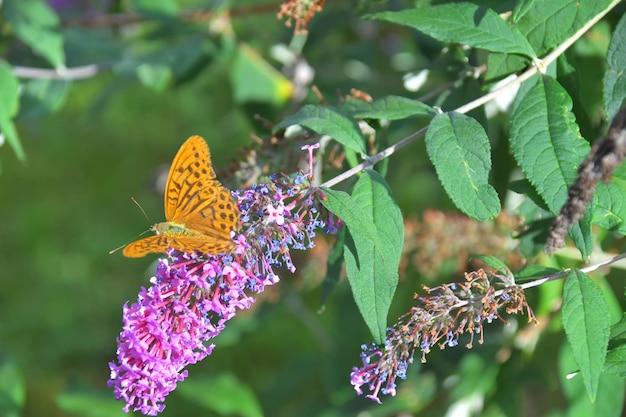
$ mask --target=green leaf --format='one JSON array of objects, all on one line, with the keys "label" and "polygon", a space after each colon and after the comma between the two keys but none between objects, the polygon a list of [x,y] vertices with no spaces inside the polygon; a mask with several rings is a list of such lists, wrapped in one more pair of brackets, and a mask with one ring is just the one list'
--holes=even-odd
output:
[{"label": "green leaf", "polygon": [[319,134],[328,135],[345,146],[363,155],[366,155],[365,142],[362,133],[357,123],[353,119],[346,117],[327,107],[316,105],[305,105],[296,113],[284,119],[275,126],[274,131],[279,129],[298,124],[311,130]]},{"label": "green leaf", "polygon": [[71,392],[64,392],[55,398],[57,406],[67,414],[78,415],[84,417],[118,417],[129,416],[122,409],[122,404],[110,395],[103,395],[99,393]]},{"label": "green leaf", "polygon": [[[559,1],[524,1],[518,2],[510,21],[514,26],[530,44],[537,56],[542,56],[576,32],[591,19],[609,6],[611,0],[603,0],[582,2],[578,0],[561,0]],[[527,62],[518,55],[495,53],[488,57],[486,78],[490,80],[502,78],[527,66]]]},{"label": "green leaf", "polygon": [[17,113],[19,106],[19,81],[13,74],[11,67],[6,61],[0,59],[0,130],[5,136],[7,141],[14,151],[19,160],[25,161],[26,157],[12,119]]},{"label": "green leaf", "polygon": [[195,378],[190,378],[186,380],[184,384],[180,384],[177,388],[177,393],[186,399],[204,408],[220,415],[235,415],[245,417],[263,417],[264,413],[261,405],[258,399],[252,390],[237,379],[236,375],[230,374],[221,374],[217,377]]},{"label": "green leaf", "polygon": [[50,62],[54,68],[61,69],[65,67],[65,56],[63,48],[63,38],[61,34],[58,30],[60,20],[54,11],[48,5],[44,0],[6,0],[0,9],[7,20],[11,23],[17,37],[27,45]]},{"label": "green leaf", "polygon": [[577,269],[568,275],[564,289],[562,315],[563,325],[576,362],[579,367],[589,398],[594,402],[597,392],[599,379],[604,365],[610,332],[609,319],[609,311],[601,290],[589,277]]},{"label": "green leaf", "polygon": [[611,333],[607,355],[603,371],[612,374],[617,375],[623,378],[626,377],[626,314],[624,314],[619,322],[615,324],[611,327]]},{"label": "green leaf", "polygon": [[546,211],[550,211],[547,206],[541,197],[531,183],[526,179],[522,179],[520,180],[516,180],[509,183],[508,188],[513,191],[519,194],[525,195],[538,207]]},{"label": "green leaf", "polygon": [[162,0],[158,1],[148,0],[133,0],[134,9],[149,17],[169,17],[167,18],[176,17],[179,13],[179,6],[175,0]]},{"label": "green leaf", "polygon": [[21,95],[20,110],[18,119],[38,117],[50,114],[60,109],[66,101],[72,83],[67,80],[41,79],[27,81],[23,85],[23,90]]},{"label": "green leaf", "polygon": [[23,415],[22,410],[24,406],[26,397],[26,388],[23,377],[16,362],[12,360],[4,359],[0,365],[0,410],[3,417],[19,417]]},{"label": "green leaf", "polygon": [[142,84],[157,91],[161,91],[174,80],[187,77],[199,63],[204,63],[210,53],[206,47],[206,42],[200,37],[193,37],[180,42],[171,44],[166,47],[138,55],[131,55],[120,61],[114,67],[115,72],[124,77],[133,78],[137,77]]},{"label": "green leaf", "polygon": [[587,209],[584,216],[575,224],[569,229],[568,234],[581,253],[582,259],[586,262],[588,262],[593,248],[593,242],[591,218],[591,213],[593,210],[593,202]]},{"label": "green leaf", "polygon": [[474,254],[470,256],[470,259],[475,259],[481,261],[495,270],[504,272],[512,276],[512,274],[507,265],[498,258],[494,256],[481,254]]},{"label": "green leaf", "polygon": [[580,135],[574,116],[571,112],[572,102],[566,91],[553,79],[545,76],[537,79],[537,83],[528,90],[526,94],[516,99],[511,122],[510,138],[512,151],[520,167],[553,214],[557,214],[566,200],[568,187],[576,179],[578,166],[589,151],[589,144]]},{"label": "green leaf", "polygon": [[356,202],[352,196],[346,192],[334,190],[324,187],[319,187],[325,195],[326,199],[321,201],[324,207],[333,213],[343,221],[350,231],[358,232],[360,236],[364,238],[374,245],[380,253],[382,245],[377,229],[371,217],[368,217],[366,211],[360,206]]},{"label": "green leaf", "polygon": [[0,59],[0,116],[9,119],[13,117],[17,114],[19,103],[19,80],[14,75],[11,67],[5,60]]},{"label": "green leaf", "polygon": [[404,229],[402,215],[392,196],[388,186],[382,177],[376,171],[368,170],[361,177],[355,186],[353,195],[354,203],[364,209],[365,216],[374,223],[379,237],[383,244],[382,249],[379,253],[370,241],[361,236],[359,229],[352,229],[348,223],[349,238],[344,250],[347,274],[355,301],[375,341],[381,344],[385,337],[388,313],[398,281],[398,271],[404,236]]},{"label": "green leaf", "polygon": [[612,36],[607,55],[607,69],[605,73],[603,83],[604,83],[603,96],[604,104],[608,120],[612,119],[620,108],[624,105],[624,100],[626,96],[626,75],[624,70],[626,67],[626,13],[621,18],[614,31]]},{"label": "green leaf", "polygon": [[493,10],[480,7],[470,3],[458,3],[427,7],[417,7],[413,9],[396,12],[384,12],[371,15],[375,18],[412,27],[440,41],[458,43],[495,52],[518,54],[532,58],[536,57],[535,52],[524,36],[513,26],[506,22]]},{"label": "green leaf", "polygon": [[419,101],[397,96],[387,96],[370,102],[354,99],[348,99],[336,109],[340,113],[353,118],[364,119],[377,119],[396,120],[405,119],[414,116],[433,116],[438,113],[431,107]]},{"label": "green leaf", "polygon": [[612,182],[607,184],[600,183],[597,187],[595,196],[596,200],[595,207],[593,211],[593,223],[605,229],[610,230],[617,231],[622,234],[626,234],[626,226],[624,222],[626,218],[626,196],[622,189],[616,184]]},{"label": "green leaf", "polygon": [[230,73],[231,82],[233,87],[235,100],[240,103],[249,102],[260,102],[271,103],[277,105],[281,105],[287,101],[293,94],[293,87],[289,80],[272,66],[255,50],[245,45],[238,45],[237,52]]},{"label": "green leaf", "polygon": [[491,168],[490,144],[483,127],[475,120],[462,114],[452,113],[438,115],[432,120],[425,138],[427,151],[430,158],[436,169],[439,178],[447,193],[458,208],[469,216],[481,221],[496,217],[500,211],[500,204],[498,196],[494,188],[487,182]]},{"label": "green leaf", "polygon": [[561,0],[559,1],[537,1],[527,2],[526,7],[517,9],[512,18],[512,22],[518,30],[528,41],[539,55],[543,55],[579,30],[590,20],[609,6],[612,0],[600,0],[588,2],[582,2],[578,0]]},{"label": "green leaf", "polygon": [[579,372],[572,376],[572,372],[578,369],[571,350],[571,346],[567,344],[563,344],[559,358],[559,370],[560,384],[567,399],[567,417],[587,417],[591,416],[614,417],[621,417],[624,404],[624,399],[626,391],[626,380],[607,373],[601,373],[598,386],[598,393],[594,402],[590,401],[586,393],[584,382]]},{"label": "green leaf", "polygon": [[156,91],[164,91],[168,86],[172,77],[172,71],[168,65],[161,64],[142,63],[137,68],[137,77],[143,85]]}]

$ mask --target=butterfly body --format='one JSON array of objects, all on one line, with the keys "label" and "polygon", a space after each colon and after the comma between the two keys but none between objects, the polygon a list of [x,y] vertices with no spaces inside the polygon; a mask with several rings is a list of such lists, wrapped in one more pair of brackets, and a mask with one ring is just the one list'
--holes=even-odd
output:
[{"label": "butterfly body", "polygon": [[144,238],[127,245],[122,252],[126,257],[142,257],[149,253],[159,253],[171,248],[184,252],[199,252],[207,254],[217,254],[234,250],[235,245],[231,238],[231,232],[239,229],[239,211],[228,190],[217,180],[210,161],[210,151],[205,141],[199,136],[191,136],[181,147],[173,161],[168,177],[164,198],[165,216],[167,221],[155,224],[150,228],[156,235]]}]

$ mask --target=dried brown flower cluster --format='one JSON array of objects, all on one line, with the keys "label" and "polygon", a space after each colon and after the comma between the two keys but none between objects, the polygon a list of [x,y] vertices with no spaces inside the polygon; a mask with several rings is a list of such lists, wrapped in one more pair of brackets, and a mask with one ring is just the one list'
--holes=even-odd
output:
[{"label": "dried brown flower cluster", "polygon": [[281,9],[278,15],[278,19],[287,18],[286,26],[290,27],[293,19],[295,22],[295,26],[294,33],[307,33],[307,25],[314,15],[322,10],[325,0],[289,0],[281,5]]},{"label": "dried brown flower cluster", "polygon": [[483,343],[484,333],[483,325],[496,319],[506,323],[500,312],[514,314],[526,312],[530,321],[537,321],[525,298],[523,288],[515,284],[512,274],[508,270],[489,274],[482,269],[465,274],[466,282],[447,284],[432,288],[424,287],[427,294],[423,296],[415,295],[418,302],[411,310],[399,318],[398,322],[388,329],[384,345],[380,346],[374,343],[362,346],[363,367],[354,367],[351,376],[352,384],[358,393],[362,393],[361,386],[366,385],[371,393],[367,397],[380,403],[379,394],[396,395],[396,378],[404,379],[409,365],[413,363],[416,349],[421,351],[421,362],[426,362],[426,354],[436,345],[442,349],[458,345],[460,334],[469,333],[469,340],[465,347],[472,348],[475,335],[479,334],[479,343]]}]

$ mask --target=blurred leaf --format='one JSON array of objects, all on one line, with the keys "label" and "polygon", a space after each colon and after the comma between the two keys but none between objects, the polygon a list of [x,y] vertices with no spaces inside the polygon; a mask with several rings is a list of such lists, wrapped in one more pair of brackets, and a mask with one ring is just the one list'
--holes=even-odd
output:
[{"label": "blurred leaf", "polygon": [[117,63],[114,68],[115,72],[120,76],[132,78],[136,77],[147,87],[161,92],[170,84],[171,80],[187,77],[190,71],[194,71],[198,62],[206,63],[207,51],[205,47],[205,41],[200,37],[196,36],[169,45],[160,49],[138,55],[132,55]]},{"label": "blurred leaf", "polygon": [[362,155],[366,154],[364,139],[358,124],[352,119],[346,117],[327,107],[316,105],[305,105],[297,112],[284,119],[274,127],[274,131],[279,129],[298,124],[322,135],[327,135],[349,148]]},{"label": "blurred leaf", "polygon": [[597,394],[598,384],[605,360],[610,332],[609,318],[609,311],[601,290],[586,274],[576,270],[569,274],[565,283],[563,298],[562,318],[565,331],[576,361],[579,367],[589,398],[594,401]]},{"label": "blurred leaf", "polygon": [[536,57],[535,52],[524,36],[513,26],[505,21],[491,9],[487,9],[470,3],[458,3],[453,4],[425,7],[418,6],[413,9],[396,12],[381,12],[371,16],[375,18],[412,27],[440,41],[464,44],[489,51],[524,55],[531,58]]},{"label": "blurred leaf", "polygon": [[344,264],[344,242],[346,234],[346,227],[341,227],[336,236],[336,240],[333,247],[330,252],[327,261],[327,269],[322,290],[322,294],[320,304],[323,309],[328,298],[339,281]]},{"label": "blurred leaf", "polygon": [[347,116],[362,119],[379,119],[394,120],[405,119],[412,116],[435,116],[437,113],[433,108],[421,102],[398,96],[386,96],[371,102],[355,99],[349,99],[336,108],[337,111]]},{"label": "blurred leaf", "polygon": [[275,105],[281,105],[293,95],[293,88],[289,80],[266,61],[254,50],[246,45],[239,45],[230,73],[231,82],[233,87],[235,100],[240,103],[251,102],[256,102],[271,103]]},{"label": "blurred leaf", "polygon": [[91,393],[84,393],[80,392],[72,393],[67,392],[57,396],[56,401],[59,408],[65,411],[84,417],[102,417],[129,416],[122,409],[125,405],[124,401],[116,401],[111,394],[107,395]]},{"label": "blurred leaf", "polygon": [[19,89],[19,81],[13,74],[11,66],[5,61],[0,58],[0,130],[4,135],[16,154],[19,160],[25,161],[26,157],[12,120],[17,112],[19,103],[18,91]]},{"label": "blurred leaf", "polygon": [[163,16],[168,17],[176,17],[179,12],[179,6],[175,0],[161,0],[157,1],[149,0],[133,0],[132,2],[135,9],[146,16],[159,17]]},{"label": "blurred leaf", "polygon": [[26,392],[26,387],[21,373],[16,362],[5,358],[0,365],[0,414],[4,417],[18,417],[22,415],[22,410],[25,404]]},{"label": "blurred leaf", "polygon": [[626,74],[623,72],[626,67],[626,13],[621,18],[613,33],[606,58],[608,67],[604,75],[604,84],[603,95],[604,103],[607,119],[611,120],[623,105],[626,95]]},{"label": "blurred leaf", "polygon": [[432,120],[425,138],[428,154],[435,167],[439,178],[448,194],[457,207],[469,216],[478,220],[484,220],[496,217],[500,211],[500,204],[498,196],[495,190],[488,182],[491,166],[490,142],[482,126],[475,120],[462,114],[452,113],[436,115]]},{"label": "blurred leaf", "polygon": [[386,182],[376,171],[367,170],[355,186],[353,194],[354,203],[364,209],[364,215],[374,223],[379,237],[383,244],[380,251],[376,251],[373,244],[361,236],[359,229],[352,229],[348,223],[350,237],[344,250],[347,274],[355,301],[376,343],[382,343],[386,334],[388,313],[399,278],[398,272],[404,237],[404,229],[402,215],[393,198]]},{"label": "blurred leaf", "polygon": [[219,376],[211,378],[208,377],[204,378],[196,377],[188,379],[177,388],[177,393],[184,398],[197,404],[207,410],[223,415],[235,415],[245,417],[263,417],[263,410],[253,391],[244,384],[233,374],[222,373]]},{"label": "blurred leaf", "polygon": [[139,65],[137,68],[137,76],[143,85],[156,91],[163,91],[167,88],[169,83],[172,78],[172,71],[169,66],[161,64],[151,64],[145,63]]},{"label": "blurred leaf", "polygon": [[13,74],[11,66],[4,60],[0,59],[0,117],[9,119],[15,116],[17,112],[19,104],[19,98],[18,94],[19,86],[19,81]]},{"label": "blurred leaf", "polygon": [[28,80],[23,85],[23,90],[21,96],[20,111],[17,119],[40,117],[58,111],[65,104],[72,82],[67,80],[44,79]]},{"label": "blurred leaf", "polygon": [[5,17],[12,25],[17,37],[34,50],[49,61],[54,68],[61,69],[65,67],[65,57],[63,47],[63,38],[61,34],[58,30],[59,23],[59,19],[55,12],[51,9],[45,1],[41,0],[5,0],[0,9]]}]

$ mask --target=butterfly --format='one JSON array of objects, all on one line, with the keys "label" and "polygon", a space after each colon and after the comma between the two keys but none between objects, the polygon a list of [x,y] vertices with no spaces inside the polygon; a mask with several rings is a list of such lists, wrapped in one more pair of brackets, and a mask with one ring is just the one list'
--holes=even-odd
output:
[{"label": "butterfly", "polygon": [[230,232],[238,230],[240,213],[229,191],[217,179],[211,163],[209,147],[201,136],[190,136],[180,148],[173,161],[167,180],[164,199],[165,222],[157,223],[150,228],[156,235],[140,239],[124,247],[123,254],[128,257],[142,257],[149,253],[160,253],[170,248],[186,253],[198,252],[211,255],[232,251],[235,246]]}]

